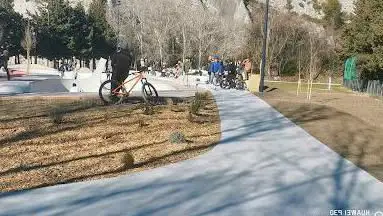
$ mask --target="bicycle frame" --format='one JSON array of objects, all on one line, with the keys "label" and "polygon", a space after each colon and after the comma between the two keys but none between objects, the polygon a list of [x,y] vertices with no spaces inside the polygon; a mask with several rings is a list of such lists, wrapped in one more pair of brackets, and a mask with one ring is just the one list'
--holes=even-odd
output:
[{"label": "bicycle frame", "polygon": [[[145,81],[146,79],[146,77],[142,74],[145,72],[137,72],[134,74],[138,73],[138,75],[136,75],[136,76],[132,78],[127,81],[126,81],[113,90],[112,91],[113,94],[120,95],[129,95],[130,93],[140,80],[142,84],[144,79]],[[119,93],[119,91],[121,88],[122,87],[126,84],[134,80],[135,80],[136,78],[136,80],[132,87],[125,93]]]}]

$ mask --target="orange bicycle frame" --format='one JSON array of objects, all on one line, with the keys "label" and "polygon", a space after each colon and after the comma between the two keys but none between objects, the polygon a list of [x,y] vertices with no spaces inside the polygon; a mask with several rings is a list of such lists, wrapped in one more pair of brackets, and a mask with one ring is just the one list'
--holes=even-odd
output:
[{"label": "orange bicycle frame", "polygon": [[[140,81],[146,78],[145,77],[143,74],[143,72],[135,72],[137,73],[133,73],[136,74],[138,73],[138,75],[136,75],[136,76],[132,78],[127,81],[123,82],[123,83],[113,90],[112,91],[113,94],[120,95],[130,94],[130,93],[137,84]],[[136,79],[137,79],[131,88],[125,93],[119,93],[119,91],[125,84],[130,82]]]}]

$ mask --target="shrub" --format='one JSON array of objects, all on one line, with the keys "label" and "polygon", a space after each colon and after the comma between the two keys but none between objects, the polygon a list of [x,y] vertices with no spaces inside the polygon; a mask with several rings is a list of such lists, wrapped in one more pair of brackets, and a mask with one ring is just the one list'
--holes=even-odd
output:
[{"label": "shrub", "polygon": [[186,141],[185,135],[181,132],[177,131],[178,132],[173,132],[170,136],[170,140],[169,140],[172,144],[176,144],[185,143]]},{"label": "shrub", "polygon": [[154,114],[154,110],[152,106],[145,104],[144,110],[144,114],[147,115],[153,115]]},{"label": "shrub", "polygon": [[195,98],[192,102],[190,106],[190,113],[194,114],[198,114],[199,111],[202,106],[202,101],[199,99]]},{"label": "shrub", "polygon": [[138,125],[141,129],[142,128],[148,125],[148,123],[147,125],[143,119],[139,119],[138,121]]},{"label": "shrub", "polygon": [[171,106],[175,104],[174,103],[172,99],[171,98],[167,98],[165,99],[166,105],[167,105]]},{"label": "shrub", "polygon": [[49,114],[49,116],[52,121],[52,123],[56,124],[60,124],[63,123],[65,111],[64,109],[57,107],[53,109]]},{"label": "shrub", "polygon": [[190,112],[193,114],[197,115],[199,111],[204,104],[203,101],[207,99],[208,97],[208,92],[202,92],[204,93],[198,92],[196,92],[195,95],[195,97],[190,106]]},{"label": "shrub", "polygon": [[195,94],[195,98],[202,100],[207,100],[209,95],[209,93],[207,92],[196,92]]},{"label": "shrub", "polygon": [[129,152],[125,152],[122,158],[122,163],[125,169],[128,169],[133,167],[134,165],[134,159],[133,155]]},{"label": "shrub", "polygon": [[187,118],[189,122],[194,122],[194,118],[191,112],[189,112]]}]

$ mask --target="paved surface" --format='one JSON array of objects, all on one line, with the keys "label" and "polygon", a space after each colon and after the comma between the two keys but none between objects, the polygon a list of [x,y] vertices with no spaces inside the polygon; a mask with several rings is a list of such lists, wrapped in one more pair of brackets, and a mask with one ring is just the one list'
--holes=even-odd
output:
[{"label": "paved surface", "polygon": [[0,215],[165,215],[302,215],[330,215],[331,209],[367,209],[373,216],[376,210],[383,210],[383,184],[365,172],[341,157],[284,117],[260,99],[248,93],[236,91],[213,91],[220,110],[222,135],[220,144],[211,151],[194,159],[156,169],[130,175],[95,181],[61,185],[22,192],[0,194]]}]

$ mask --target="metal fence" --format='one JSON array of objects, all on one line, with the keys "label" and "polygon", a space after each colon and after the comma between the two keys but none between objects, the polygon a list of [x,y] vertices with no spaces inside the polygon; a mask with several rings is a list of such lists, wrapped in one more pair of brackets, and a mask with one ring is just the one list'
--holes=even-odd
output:
[{"label": "metal fence", "polygon": [[343,85],[347,88],[351,89],[351,90],[359,92],[366,93],[372,96],[383,96],[383,82],[379,80],[344,80],[344,81]]}]

